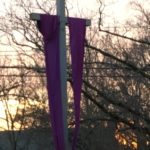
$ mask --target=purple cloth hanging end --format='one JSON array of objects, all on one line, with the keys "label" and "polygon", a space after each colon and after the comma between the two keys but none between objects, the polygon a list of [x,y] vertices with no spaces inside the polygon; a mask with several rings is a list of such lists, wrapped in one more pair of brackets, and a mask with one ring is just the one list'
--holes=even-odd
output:
[{"label": "purple cloth hanging end", "polygon": [[[54,141],[55,146],[56,150],[66,150],[65,144],[63,114],[61,95],[60,69],[60,65],[59,38],[59,18],[58,16],[46,15],[42,15],[40,16],[41,20],[38,23],[38,27],[43,36],[44,44],[45,60],[46,66],[47,84],[49,103],[50,112],[51,116],[51,122]],[[72,150],[75,150],[76,148],[78,132],[79,132],[80,118],[80,104],[81,94],[82,78],[83,66],[84,50],[85,36],[86,24],[86,20],[82,19],[74,18],[68,18],[70,35],[71,56],[72,60],[72,71],[73,87],[74,97],[75,119],[75,128],[73,138]]]},{"label": "purple cloth hanging end", "polygon": [[55,146],[56,150],[66,150],[65,145],[64,129],[63,126],[64,125],[63,120],[62,102],[61,97],[61,88],[60,75],[60,71],[59,44],[59,18],[58,16],[46,15],[42,15],[40,16],[41,20],[39,21],[38,22],[38,27],[43,36],[44,42],[45,61],[46,65],[47,85],[48,94],[49,102],[50,113],[51,117],[51,121],[53,136]]},{"label": "purple cloth hanging end", "polygon": [[73,85],[74,99],[75,117],[75,128],[73,138],[72,150],[75,150],[76,148],[78,134],[79,130],[80,122],[80,103],[81,95],[82,79],[83,67],[84,49],[85,39],[86,25],[86,21],[85,19],[73,18],[68,18],[70,35],[71,56],[72,62],[72,75]]}]

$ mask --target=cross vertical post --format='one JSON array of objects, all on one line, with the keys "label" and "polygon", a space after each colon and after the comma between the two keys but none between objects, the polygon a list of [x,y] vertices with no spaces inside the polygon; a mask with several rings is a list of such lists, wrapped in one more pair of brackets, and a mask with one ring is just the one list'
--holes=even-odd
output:
[{"label": "cross vertical post", "polygon": [[66,36],[65,27],[66,23],[65,12],[65,0],[57,0],[56,2],[57,14],[60,18],[59,35],[59,39],[60,55],[60,67],[61,83],[62,102],[63,116],[63,124],[64,128],[65,144],[66,150],[68,150],[68,133],[67,116],[67,73],[66,69],[67,71],[66,54]]}]

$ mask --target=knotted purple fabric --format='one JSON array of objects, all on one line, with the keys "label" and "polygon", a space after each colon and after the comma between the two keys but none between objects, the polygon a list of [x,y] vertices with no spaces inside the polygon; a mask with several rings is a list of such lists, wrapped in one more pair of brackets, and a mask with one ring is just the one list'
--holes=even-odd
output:
[{"label": "knotted purple fabric", "polygon": [[85,19],[73,18],[68,18],[69,27],[70,35],[71,56],[72,62],[72,75],[73,85],[74,99],[75,117],[75,126],[74,135],[73,139],[72,150],[75,150],[76,148],[78,132],[79,132],[80,120],[80,107],[81,91],[82,81],[83,63],[84,53],[85,35],[86,25],[86,21]]},{"label": "knotted purple fabric", "polygon": [[38,27],[40,32],[42,33],[44,41],[44,45],[45,55],[46,65],[47,85],[49,101],[49,105],[51,118],[52,132],[53,132],[54,142],[56,150],[66,150],[65,146],[65,142],[63,124],[64,126],[63,119],[63,115],[62,106],[61,93],[60,70],[60,66],[59,39],[59,18],[58,16],[46,15],[41,15],[40,18],[41,18],[39,22],[38,20]]}]

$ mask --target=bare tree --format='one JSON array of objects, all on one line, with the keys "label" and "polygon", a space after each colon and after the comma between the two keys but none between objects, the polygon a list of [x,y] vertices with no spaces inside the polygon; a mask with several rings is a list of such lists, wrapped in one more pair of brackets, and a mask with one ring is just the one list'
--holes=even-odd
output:
[{"label": "bare tree", "polygon": [[[126,146],[121,149],[148,149],[150,141],[150,134],[149,97],[149,82],[150,77],[149,70],[149,50],[150,46],[149,35],[149,11],[138,3],[133,3],[139,11],[140,21],[136,20],[132,23],[128,21],[125,26],[120,29],[116,28],[115,23],[113,28],[106,30],[102,25],[105,8],[103,3],[100,1],[99,14],[99,23],[88,29],[85,56],[83,81],[82,98],[81,103],[82,107],[81,118],[81,131],[79,140],[78,149],[95,149],[98,147],[102,149],[110,149],[110,147],[104,147],[116,145],[116,149],[122,148],[118,147],[123,144]],[[50,13],[55,11],[53,2],[47,1],[40,2],[37,0],[30,2],[29,1],[17,0],[13,6],[6,9],[6,15],[1,17],[0,31],[6,40],[0,44],[8,45],[17,51],[17,65],[8,66],[4,63],[2,68],[11,68],[10,75],[13,73],[17,74],[17,78],[13,76],[9,77],[5,76],[1,79],[2,99],[6,98],[6,102],[10,99],[11,94],[24,108],[19,110],[19,105],[16,114],[13,118],[8,108],[6,109],[7,119],[11,121],[9,128],[12,132],[13,138],[14,150],[16,147],[16,136],[13,135],[15,132],[15,123],[20,123],[20,131],[31,128],[33,129],[50,127],[48,114],[45,74],[44,54],[42,37],[36,28],[35,24],[29,20],[29,14],[35,10],[38,12]],[[73,114],[70,101],[69,114],[69,126],[71,129],[74,124],[72,114]],[[72,85],[69,60],[68,62],[68,84]],[[103,140],[107,137],[109,136],[109,140]],[[129,36],[132,32],[134,36]],[[16,68],[15,72],[12,68]],[[121,145],[117,145],[119,141]],[[91,147],[95,145],[97,147]]]}]

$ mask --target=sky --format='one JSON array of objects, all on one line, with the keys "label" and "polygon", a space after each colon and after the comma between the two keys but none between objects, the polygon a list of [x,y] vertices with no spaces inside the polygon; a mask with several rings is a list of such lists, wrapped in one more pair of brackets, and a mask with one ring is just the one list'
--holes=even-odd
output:
[{"label": "sky", "polygon": [[[103,0],[105,6],[103,6],[104,8],[104,14],[106,22],[109,22],[110,18],[114,18],[118,21],[122,21],[126,19],[128,17],[129,11],[129,4],[130,0]],[[74,13],[75,11],[77,15],[81,14],[89,16],[93,14],[93,15],[98,13],[96,12],[99,12],[99,7],[100,5],[99,0],[86,0],[86,3],[85,0],[73,0],[73,2],[69,3],[69,1],[67,6],[68,6],[70,14],[74,15]]]},{"label": "sky", "polygon": [[[105,5],[104,10],[104,18],[106,23],[111,23],[111,19],[114,18],[118,21],[121,22],[122,22],[129,17],[130,13],[129,8],[129,4],[130,0],[103,0]],[[93,16],[99,11],[99,0],[67,0],[67,7],[69,11],[69,15],[72,16],[76,16],[80,17],[80,15],[87,16],[87,19],[89,15]],[[0,0],[0,15],[4,14],[4,11],[3,2],[5,2],[8,4],[13,1],[11,0]],[[0,118],[1,118],[5,117],[4,110],[4,108],[1,102],[0,103]],[[1,123],[0,125],[2,125]],[[12,101],[11,102],[12,104]]]},{"label": "sky", "polygon": [[[97,16],[97,15],[99,11],[99,0],[66,0],[67,7],[69,11],[69,16],[76,17],[84,17],[88,19],[93,19],[90,21],[94,23],[99,16]],[[104,2],[105,7],[104,8],[103,20],[104,26],[111,26],[113,18],[114,20],[114,17],[116,21],[121,23],[125,22],[126,18],[128,17],[129,11],[128,11],[129,9],[128,4],[130,0],[103,0]],[[0,16],[3,15],[4,15],[5,10],[3,4],[6,3],[6,5],[12,4],[12,7],[16,2],[18,0],[0,0]],[[7,49],[11,49],[10,47],[4,48]],[[31,1],[34,2],[34,0]],[[53,1],[55,0],[50,0]],[[23,0],[25,1],[27,0]],[[1,48],[1,44],[0,46]]]},{"label": "sky", "polygon": [[[115,21],[121,23],[125,22],[125,19],[126,21],[128,17],[131,17],[131,8],[129,5],[129,3],[133,0],[102,0],[100,1],[103,1],[103,3],[105,6],[103,12],[104,23],[109,24],[111,23],[112,19],[114,20],[115,18]],[[78,17],[84,17],[88,18],[89,17],[95,19],[96,14],[98,14],[99,10],[100,3],[99,2],[100,0],[72,0],[66,0],[66,4],[69,11],[69,16]],[[6,5],[12,3],[13,6],[15,4],[17,0],[0,0],[0,15],[3,14],[4,14],[4,9],[3,4],[5,1]],[[55,3],[56,0],[48,0],[51,2]],[[135,1],[140,1],[142,2],[144,0],[137,0]],[[32,2],[33,4],[35,0],[32,0]],[[23,0],[25,1],[27,0]],[[39,1],[40,3],[40,0]]]},{"label": "sky", "polygon": [[[76,16],[80,17],[80,15],[87,16],[88,18],[88,16],[97,14],[97,13],[99,10],[99,5],[98,0],[68,0],[67,2],[67,6],[69,10],[69,15],[74,16]],[[127,14],[127,7],[129,0],[113,0],[113,1],[114,3],[111,2],[112,0],[105,0],[105,5],[104,12],[109,21],[110,16],[121,20],[124,19]],[[0,15],[4,15],[5,10],[4,9],[3,4],[5,1],[8,5],[9,4],[13,2],[12,0],[0,0]],[[5,118],[5,111],[2,103],[0,101],[0,118]],[[6,122],[3,123],[3,125],[1,121],[0,127],[1,126],[6,126]],[[12,107],[13,103],[12,100],[10,100],[10,104]],[[11,110],[15,113],[15,108]],[[13,104],[16,105],[16,103]]]},{"label": "sky", "polygon": [[[94,13],[99,11],[99,0],[71,0],[67,0],[67,6],[71,15],[76,14],[76,15],[80,15],[80,13],[83,13],[89,15],[90,13]],[[103,0],[105,5],[106,5],[104,11],[107,14],[112,16],[113,17],[121,19],[128,14],[127,13],[127,7],[130,0]],[[4,12],[3,2],[4,3],[9,4],[10,2],[13,3],[13,0],[0,0],[0,14]]]}]

